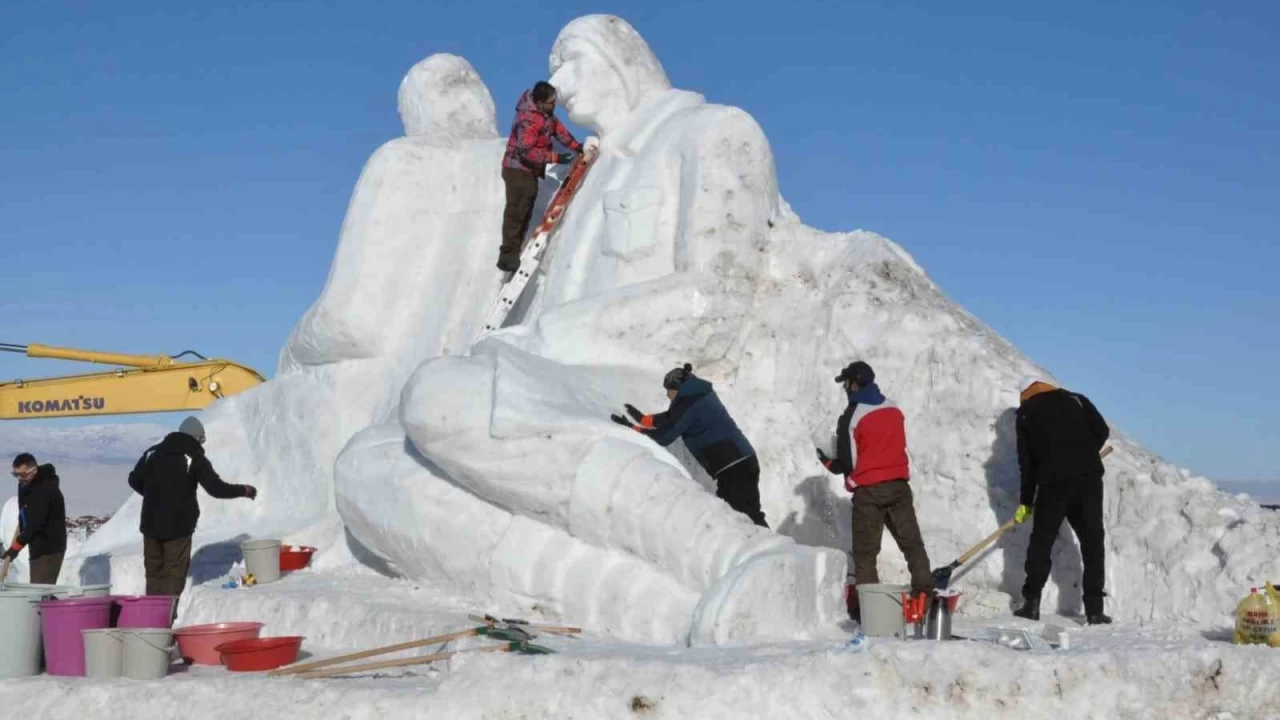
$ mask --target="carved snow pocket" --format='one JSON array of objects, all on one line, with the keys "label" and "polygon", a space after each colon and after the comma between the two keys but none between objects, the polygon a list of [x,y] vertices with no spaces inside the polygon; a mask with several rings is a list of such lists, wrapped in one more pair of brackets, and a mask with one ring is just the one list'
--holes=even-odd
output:
[{"label": "carved snow pocket", "polygon": [[650,252],[655,242],[663,199],[663,194],[657,187],[644,187],[606,192],[603,200],[606,219],[606,233],[605,254],[627,260],[638,258]]}]

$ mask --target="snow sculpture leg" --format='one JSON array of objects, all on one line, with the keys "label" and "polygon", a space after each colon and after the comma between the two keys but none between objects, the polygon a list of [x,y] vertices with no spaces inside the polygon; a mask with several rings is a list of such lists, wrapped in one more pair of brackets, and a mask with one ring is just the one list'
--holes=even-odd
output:
[{"label": "snow sculpture leg", "polygon": [[667,452],[603,419],[620,390],[644,381],[625,371],[563,366],[497,342],[485,342],[471,358],[441,358],[428,362],[414,374],[403,395],[402,422],[415,447],[467,490],[514,513],[564,531],[597,548],[641,559],[703,597],[692,639],[728,641],[745,636],[795,637],[837,617],[838,579],[843,577],[844,555],[831,550],[806,548],[753,524],[695,483]]}]

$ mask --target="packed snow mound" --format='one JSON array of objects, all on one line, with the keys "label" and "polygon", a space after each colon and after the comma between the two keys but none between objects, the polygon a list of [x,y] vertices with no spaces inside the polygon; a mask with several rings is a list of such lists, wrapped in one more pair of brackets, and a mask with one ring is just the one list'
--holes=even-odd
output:
[{"label": "packed snow mound", "polygon": [[[400,88],[407,134],[375,152],[355,188],[325,289],[288,338],[276,379],[205,412],[210,457],[226,479],[259,486],[258,502],[207,502],[199,539],[210,544],[245,536],[324,534],[334,550],[317,562],[373,561],[473,604],[511,615],[568,621],[634,641],[722,643],[821,636],[840,617],[851,519],[844,483],[817,464],[812,446],[829,438],[846,399],[832,379],[840,368],[859,357],[875,367],[879,385],[906,413],[914,498],[931,562],[943,566],[1013,515],[1019,486],[1013,427],[1017,378],[1044,371],[942,293],[904,249],[872,232],[824,233],[804,225],[779,194],[771,146],[750,114],[673,87],[646,42],[620,17],[590,16],[570,22],[553,44],[549,75],[570,118],[599,135],[599,154],[551,242],[541,269],[502,330],[472,342],[501,282],[494,267],[503,207],[501,148],[487,88],[461,58],[436,55],[413,68]],[[1115,431],[1106,480],[1108,610],[1122,620],[1224,620],[1244,589],[1267,578],[1280,544],[1278,516],[1167,464]],[[666,450],[608,421],[628,401],[649,412],[666,407],[661,375],[685,361],[709,382],[759,453],[763,507],[773,532],[755,527],[710,494],[713,483],[678,443]],[[956,577],[970,611],[1005,612],[1020,589],[1028,530],[1024,526]],[[1067,612],[1079,609],[1080,555],[1065,526],[1043,606]],[[115,571],[138,552],[136,499],[89,542]],[[890,541],[878,558],[884,581],[905,580],[905,563]],[[542,187],[543,202],[556,184],[554,173]],[[1106,416],[1106,398],[1092,398]]]}]

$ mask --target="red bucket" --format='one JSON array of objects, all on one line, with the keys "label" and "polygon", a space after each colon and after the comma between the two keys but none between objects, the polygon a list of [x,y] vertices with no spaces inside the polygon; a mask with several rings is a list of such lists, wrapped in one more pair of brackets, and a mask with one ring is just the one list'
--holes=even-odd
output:
[{"label": "red bucket", "polygon": [[226,622],[219,623],[189,626],[177,628],[174,633],[181,655],[186,663],[196,665],[221,665],[221,655],[217,650],[218,646],[240,640],[258,638],[265,623],[259,622]]},{"label": "red bucket", "polygon": [[250,672],[271,670],[291,664],[297,661],[303,636],[287,636],[240,640],[220,645],[216,649],[221,655],[222,662],[231,672]]},{"label": "red bucket", "polygon": [[306,546],[294,546],[286,545],[281,548],[279,563],[279,569],[282,571],[293,571],[302,569],[308,566],[312,556],[317,550],[317,548]]}]

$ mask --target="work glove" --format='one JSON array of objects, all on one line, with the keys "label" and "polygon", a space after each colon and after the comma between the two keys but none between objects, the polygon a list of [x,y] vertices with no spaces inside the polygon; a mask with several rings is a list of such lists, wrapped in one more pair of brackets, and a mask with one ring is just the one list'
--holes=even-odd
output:
[{"label": "work glove", "polygon": [[570,152],[560,153],[557,157],[557,164],[565,164],[570,163],[575,159],[575,154]]},{"label": "work glove", "polygon": [[622,416],[617,414],[611,414],[610,419],[614,422],[618,424],[626,427],[629,429],[633,429],[632,423]]},{"label": "work glove", "polygon": [[252,500],[256,499],[257,494],[257,490],[254,486],[250,485],[243,485],[241,486],[244,490],[244,496]]},{"label": "work glove", "polygon": [[1033,515],[1033,507],[1026,505],[1020,505],[1015,512],[1014,519],[1017,524],[1021,524]]},{"label": "work glove", "polygon": [[629,404],[625,404],[624,406],[628,415],[637,422],[641,422],[645,415],[635,407]]},{"label": "work glove", "polygon": [[0,560],[7,560],[11,562],[16,560],[21,548],[11,547],[0,556]]},{"label": "work glove", "polygon": [[830,461],[830,459],[821,448],[816,448],[815,446],[816,453],[819,460],[825,467]]}]

